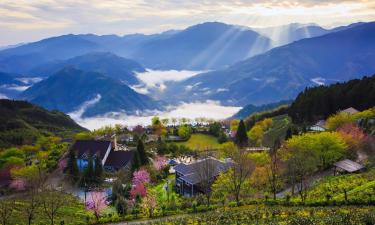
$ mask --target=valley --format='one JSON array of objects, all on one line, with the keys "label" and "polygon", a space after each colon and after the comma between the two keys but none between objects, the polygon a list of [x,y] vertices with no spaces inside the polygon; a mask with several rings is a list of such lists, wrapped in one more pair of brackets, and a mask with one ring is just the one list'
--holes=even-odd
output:
[{"label": "valley", "polygon": [[0,224],[85,224],[89,225],[108,224],[259,224],[366,225],[375,224],[375,20],[372,1],[221,1],[94,1],[85,1],[6,1],[0,4],[0,43],[5,43],[0,49]]}]

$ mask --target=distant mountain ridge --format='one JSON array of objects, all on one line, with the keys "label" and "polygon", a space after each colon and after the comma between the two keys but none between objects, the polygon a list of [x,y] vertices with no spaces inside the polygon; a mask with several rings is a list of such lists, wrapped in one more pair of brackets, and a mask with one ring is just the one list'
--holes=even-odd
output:
[{"label": "distant mountain ridge", "polygon": [[92,52],[94,53],[89,53],[79,56],[74,57],[64,61],[53,62],[41,65],[31,70],[30,74],[41,76],[49,76],[68,66],[72,66],[78,69],[90,72],[96,72],[104,74],[112,78],[117,79],[129,85],[133,85],[139,83],[135,73],[138,72],[145,72],[146,70],[138,63],[132,60],[123,58],[116,55],[112,53],[106,52]]},{"label": "distant mountain ridge", "polygon": [[131,34],[122,36],[112,35],[105,35],[83,34],[75,35],[71,34],[48,38],[35,42],[9,48],[0,51],[0,71],[14,73],[28,73],[34,68],[44,64],[67,59],[93,52],[110,52],[122,57],[134,60],[148,68],[168,70],[172,69],[183,70],[181,69],[198,70],[217,69],[224,68],[252,56],[263,53],[275,46],[275,40],[277,46],[290,43],[301,39],[319,36],[328,33],[351,28],[361,24],[359,23],[328,30],[316,25],[308,24],[291,24],[283,26],[267,28],[253,28],[226,24],[218,22],[207,22],[194,25],[182,30],[171,30],[157,34],[146,35],[142,34]]},{"label": "distant mountain ridge", "polygon": [[307,86],[316,85],[313,81],[317,78],[328,81],[346,80],[374,73],[375,69],[375,28],[375,22],[358,25],[354,27],[317,37],[302,40],[273,49],[263,54],[252,57],[223,70],[219,70],[201,74],[188,79],[168,90],[164,95],[168,96],[172,93],[178,93],[177,100],[196,100],[209,99],[218,100],[225,104],[231,105],[262,104],[293,98]]},{"label": "distant mountain ridge", "polygon": [[57,73],[27,89],[21,96],[22,98],[49,109],[56,109],[67,113],[78,110],[85,103],[100,96],[99,101],[85,110],[81,116],[93,116],[103,114],[110,112],[117,112],[136,113],[137,111],[157,109],[160,108],[159,104],[149,97],[138,93],[119,81],[95,72],[87,72],[70,67],[67,67]]}]

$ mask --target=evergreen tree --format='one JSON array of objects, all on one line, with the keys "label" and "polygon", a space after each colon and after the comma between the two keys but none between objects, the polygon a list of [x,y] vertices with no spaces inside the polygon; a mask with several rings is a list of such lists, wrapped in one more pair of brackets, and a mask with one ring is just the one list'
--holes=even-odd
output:
[{"label": "evergreen tree", "polygon": [[290,127],[289,126],[286,132],[285,139],[286,140],[287,140],[291,138],[292,136],[292,128]]},{"label": "evergreen tree", "polygon": [[244,123],[242,119],[239,123],[237,130],[237,132],[235,138],[235,142],[237,145],[242,147],[247,145],[248,141],[247,133],[246,132],[246,128]]},{"label": "evergreen tree", "polygon": [[79,170],[78,168],[76,156],[73,150],[70,150],[69,152],[69,156],[67,164],[67,171],[73,181],[76,182],[79,178]]},{"label": "evergreen tree", "polygon": [[94,169],[93,160],[92,156],[89,156],[87,167],[85,168],[83,180],[86,184],[86,185],[90,185],[91,186],[94,182],[94,174],[95,176]]},{"label": "evergreen tree", "polygon": [[140,164],[140,159],[138,151],[135,151],[134,154],[132,162],[132,171],[135,171],[139,169],[141,165],[140,166],[141,162]]},{"label": "evergreen tree", "polygon": [[140,165],[146,165],[148,162],[148,158],[146,154],[144,145],[142,140],[140,138],[138,141],[137,147],[137,151],[140,162]]},{"label": "evergreen tree", "polygon": [[95,182],[99,184],[102,183],[103,170],[103,166],[101,161],[99,157],[95,157],[95,165],[94,176]]}]

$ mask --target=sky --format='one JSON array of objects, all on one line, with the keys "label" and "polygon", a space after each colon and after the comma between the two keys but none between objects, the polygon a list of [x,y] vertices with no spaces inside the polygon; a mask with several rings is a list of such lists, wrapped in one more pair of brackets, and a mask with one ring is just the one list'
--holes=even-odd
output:
[{"label": "sky", "polygon": [[262,0],[188,0],[171,0],[167,1],[159,0],[0,0],[0,46],[8,45],[39,40],[48,37],[71,33],[77,34],[81,33],[110,34],[123,35],[133,33],[156,33],[171,29],[182,29],[195,24],[210,21],[216,21],[252,27],[265,27],[282,25],[294,22],[303,23],[315,23],[327,27],[350,24],[354,22],[375,20],[375,0],[291,0],[287,1],[277,0],[268,1]]}]

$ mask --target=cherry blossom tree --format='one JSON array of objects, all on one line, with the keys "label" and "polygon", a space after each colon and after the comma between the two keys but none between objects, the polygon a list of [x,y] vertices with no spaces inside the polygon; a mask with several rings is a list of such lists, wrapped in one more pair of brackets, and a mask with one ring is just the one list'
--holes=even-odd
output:
[{"label": "cherry blossom tree", "polygon": [[67,160],[68,159],[65,158],[61,159],[58,163],[58,167],[60,171],[64,171],[67,166]]},{"label": "cherry blossom tree", "polygon": [[144,197],[142,200],[141,206],[145,213],[147,213],[150,218],[153,217],[154,210],[157,208],[157,200],[156,193],[153,191],[149,191]]},{"label": "cherry blossom tree", "polygon": [[104,192],[99,191],[95,191],[90,193],[90,198],[89,200],[86,204],[86,208],[94,213],[95,216],[98,221],[103,211],[107,206],[106,193]]},{"label": "cherry blossom tree", "polygon": [[137,185],[133,186],[133,187],[130,192],[131,199],[135,199],[137,196],[144,197],[147,193],[146,187],[145,187],[143,183],[138,183]]},{"label": "cherry blossom tree", "polygon": [[18,191],[24,191],[26,188],[26,181],[23,179],[18,178],[13,180],[12,180],[10,184],[10,187],[15,190]]},{"label": "cherry blossom tree", "polygon": [[164,168],[167,164],[167,159],[165,157],[161,156],[156,156],[154,160],[153,161],[153,165],[156,170],[159,171]]},{"label": "cherry blossom tree", "polygon": [[141,183],[144,184],[146,184],[150,182],[150,175],[145,169],[141,169],[139,170],[134,172],[133,174],[133,178],[132,182],[134,186],[136,186]]}]

